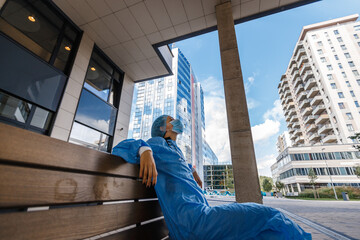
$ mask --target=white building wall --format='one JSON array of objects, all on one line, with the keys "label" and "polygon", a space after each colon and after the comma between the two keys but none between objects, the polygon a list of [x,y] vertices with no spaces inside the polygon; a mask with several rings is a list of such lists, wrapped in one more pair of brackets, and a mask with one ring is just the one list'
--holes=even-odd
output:
[{"label": "white building wall", "polygon": [[55,122],[52,130],[50,136],[64,141],[68,141],[73,122],[75,116],[77,105],[79,100],[85,77],[87,69],[91,56],[94,44],[94,41],[85,33],[84,33],[81,40],[77,54],[75,58],[74,64],[68,80],[62,100],[60,105],[59,110],[56,116]]}]

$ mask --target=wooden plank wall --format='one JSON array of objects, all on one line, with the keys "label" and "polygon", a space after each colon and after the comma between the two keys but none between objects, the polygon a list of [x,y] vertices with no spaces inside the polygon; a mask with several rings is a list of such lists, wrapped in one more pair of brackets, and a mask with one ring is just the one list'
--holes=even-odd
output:
[{"label": "wooden plank wall", "polygon": [[[135,228],[119,233],[117,239],[137,239],[133,236],[141,237],[148,239],[160,239],[167,236],[168,232],[165,223],[162,219],[143,225],[139,223],[161,217],[162,213],[153,188],[146,188],[137,178],[139,169],[137,165],[129,164],[120,158],[112,155],[65,142],[35,133],[0,123],[0,239],[80,239],[94,236],[119,229],[133,224],[137,224]],[[48,206],[47,210],[33,211],[26,211],[26,209]],[[148,199],[148,201],[137,201],[140,199]],[[102,203],[113,203],[104,205]]]}]

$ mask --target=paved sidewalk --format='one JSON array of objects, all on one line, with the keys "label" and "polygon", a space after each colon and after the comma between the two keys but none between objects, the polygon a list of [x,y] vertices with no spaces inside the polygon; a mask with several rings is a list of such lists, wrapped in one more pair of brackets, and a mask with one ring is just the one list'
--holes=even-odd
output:
[{"label": "paved sidewalk", "polygon": [[[300,200],[268,197],[264,197],[264,205],[276,208],[284,211],[285,214],[289,213],[288,217],[297,223],[306,231],[312,233],[314,240],[333,239],[360,239],[360,201],[322,201]],[[223,204],[227,204],[235,201],[235,197],[223,197],[207,196],[209,204],[213,206]],[[310,223],[311,227],[303,222]],[[330,238],[328,235],[334,236]],[[324,234],[325,232],[329,235]]]}]

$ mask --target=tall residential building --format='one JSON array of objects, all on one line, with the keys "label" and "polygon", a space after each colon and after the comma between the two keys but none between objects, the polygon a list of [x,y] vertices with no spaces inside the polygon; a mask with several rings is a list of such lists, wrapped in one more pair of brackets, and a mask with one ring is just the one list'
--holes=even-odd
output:
[{"label": "tall residential building", "polygon": [[360,129],[360,22],[356,22],[358,14],[331,20],[304,27],[297,43],[285,74],[281,77],[281,81],[278,87],[281,101],[293,146],[336,143],[340,144],[351,143],[350,136]]},{"label": "tall residential building", "polygon": [[205,140],[204,145],[204,165],[217,165],[218,163],[218,159],[216,155],[211,148],[207,142]]},{"label": "tall residential building", "polygon": [[292,145],[290,138],[289,133],[290,132],[286,131],[280,135],[279,136],[277,140],[276,147],[277,145],[277,149],[279,153],[283,152],[286,148],[293,146]]},{"label": "tall residential building", "polygon": [[276,163],[271,166],[272,173],[274,180],[281,180],[289,191],[300,191],[309,187],[308,171],[311,167],[319,177],[317,181],[318,186],[330,186],[332,181],[335,185],[343,185],[360,186],[360,180],[355,176],[354,167],[360,164],[360,154],[352,146],[353,141],[349,137],[360,131],[360,22],[356,22],[358,14],[310,25],[304,27],[295,48],[286,72],[282,77],[278,87],[281,101],[293,146],[282,151],[279,155]]},{"label": "tall residential building", "polygon": [[146,140],[151,137],[151,126],[153,121],[159,116],[163,114],[170,115],[180,120],[184,125],[184,133],[178,136],[177,142],[180,148],[183,152],[187,161],[193,165],[197,170],[200,176],[203,180],[203,167],[204,155],[208,150],[204,149],[205,135],[204,95],[200,83],[197,83],[196,77],[190,64],[181,51],[177,48],[172,48],[173,57],[172,70],[175,75],[139,83],[135,85],[134,101],[131,118],[132,125],[128,135],[129,138],[140,138]]}]

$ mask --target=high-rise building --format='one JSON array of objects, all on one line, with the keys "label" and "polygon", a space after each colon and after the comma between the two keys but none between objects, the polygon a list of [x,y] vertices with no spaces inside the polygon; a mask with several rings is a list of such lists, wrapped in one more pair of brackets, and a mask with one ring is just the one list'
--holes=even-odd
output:
[{"label": "high-rise building", "polygon": [[357,14],[306,26],[303,28],[287,69],[278,86],[280,97],[293,147],[283,149],[280,142],[277,149],[282,150],[275,164],[271,166],[272,173],[274,180],[281,180],[289,191],[300,191],[306,188],[310,188],[308,176],[308,169],[312,168],[319,177],[317,181],[319,186],[344,185],[359,186],[360,181],[355,174],[354,167],[360,164],[360,154],[351,146],[354,142],[349,137],[360,131],[360,24]]},{"label": "high-rise building", "polygon": [[349,16],[311,25],[304,27],[295,48],[286,72],[282,77],[278,88],[289,131],[293,146],[336,143],[340,144],[351,143],[350,136],[360,129],[360,22],[356,22],[358,15]]},{"label": "high-rise building", "polygon": [[283,151],[287,148],[292,146],[292,145],[288,131],[286,131],[280,135],[279,136],[277,140],[276,146],[277,146],[278,153],[284,152]]},{"label": "high-rise building", "polygon": [[[200,84],[197,80],[191,65],[181,51],[177,48],[172,48],[173,57],[172,70],[175,75],[139,83],[135,85],[134,101],[131,117],[132,126],[128,135],[129,138],[140,138],[147,141],[151,136],[151,126],[153,121],[159,116],[163,114],[170,115],[180,120],[184,125],[184,132],[176,138],[178,144],[188,162],[192,164],[197,170],[199,175],[203,180],[203,160],[208,157],[204,157],[205,152],[209,152],[205,147],[205,124],[204,101],[203,91]],[[211,151],[210,147],[206,145]]]},{"label": "high-rise building", "polygon": [[223,164],[221,165],[204,165],[204,188],[210,190],[214,190],[216,189],[221,190],[225,190],[234,189],[234,184],[233,169],[232,165],[228,164]]},{"label": "high-rise building", "polygon": [[205,140],[204,145],[204,165],[217,165],[218,163],[218,159],[216,155],[211,148],[207,142]]}]

